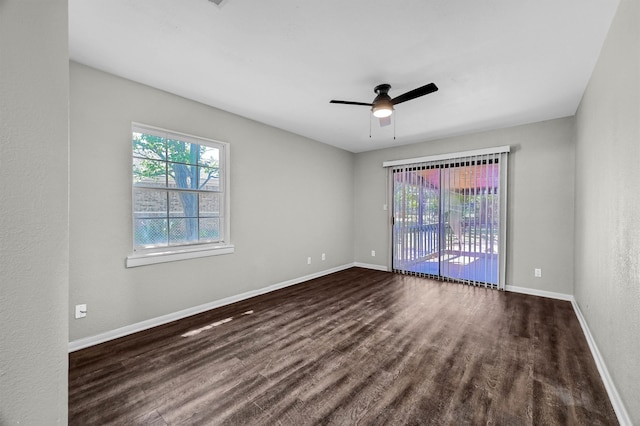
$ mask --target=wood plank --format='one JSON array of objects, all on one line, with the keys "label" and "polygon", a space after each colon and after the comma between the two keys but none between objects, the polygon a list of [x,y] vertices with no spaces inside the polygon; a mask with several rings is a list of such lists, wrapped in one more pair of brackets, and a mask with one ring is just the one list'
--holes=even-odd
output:
[{"label": "wood plank", "polygon": [[69,389],[69,424],[148,424],[161,425],[198,424],[566,424],[618,424],[572,306],[567,302],[357,268],[353,268],[197,315],[70,354]]}]

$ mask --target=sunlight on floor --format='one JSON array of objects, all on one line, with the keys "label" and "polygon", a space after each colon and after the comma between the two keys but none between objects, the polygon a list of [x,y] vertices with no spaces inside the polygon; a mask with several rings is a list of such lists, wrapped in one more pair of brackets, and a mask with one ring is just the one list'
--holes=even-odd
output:
[{"label": "sunlight on floor", "polygon": [[[188,332],[181,335],[181,337],[190,337],[198,334],[202,332],[224,324],[229,322],[233,320],[233,317],[229,317],[224,319],[202,327]],[[254,313],[254,312],[255,311],[251,310],[243,313],[242,315],[248,315]]]},{"label": "sunlight on floor", "polygon": [[440,261],[450,261],[450,259],[454,259],[454,258],[458,257],[458,255],[452,254],[446,254],[439,257],[441,258],[439,260],[438,257],[436,257],[430,258],[425,260],[424,262],[436,262],[436,263]]},{"label": "sunlight on floor", "polygon": [[466,256],[461,256],[453,259],[449,260],[449,263],[459,265],[464,265],[462,266],[468,265],[474,262],[479,259],[478,257]]}]

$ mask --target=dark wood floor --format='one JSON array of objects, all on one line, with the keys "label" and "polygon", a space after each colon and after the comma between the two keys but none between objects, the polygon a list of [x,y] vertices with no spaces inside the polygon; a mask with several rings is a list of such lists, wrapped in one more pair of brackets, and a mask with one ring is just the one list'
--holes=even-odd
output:
[{"label": "dark wood floor", "polygon": [[385,424],[610,425],[618,423],[576,317],[568,302],[362,269],[354,268],[70,354],[69,391],[69,423],[78,425],[115,424],[191,425],[200,424],[259,425],[354,424]]}]

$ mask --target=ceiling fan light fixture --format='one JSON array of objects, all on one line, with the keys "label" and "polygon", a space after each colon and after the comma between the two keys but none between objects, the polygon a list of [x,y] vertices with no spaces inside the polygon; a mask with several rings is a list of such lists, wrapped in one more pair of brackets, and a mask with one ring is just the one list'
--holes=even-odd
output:
[{"label": "ceiling fan light fixture", "polygon": [[392,102],[381,102],[374,104],[372,108],[373,115],[378,118],[383,118],[388,117],[392,115],[394,109],[392,104],[390,103]]}]

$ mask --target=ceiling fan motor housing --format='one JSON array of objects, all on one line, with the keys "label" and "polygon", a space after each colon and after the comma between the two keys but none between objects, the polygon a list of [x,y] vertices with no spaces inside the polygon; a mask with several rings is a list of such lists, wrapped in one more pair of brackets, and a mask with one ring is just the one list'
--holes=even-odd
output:
[{"label": "ceiling fan motor housing", "polygon": [[377,95],[372,104],[372,111],[374,116],[379,117],[387,117],[391,115],[394,109],[392,101],[388,93],[391,87],[389,84],[380,84],[374,88],[374,91]]}]

